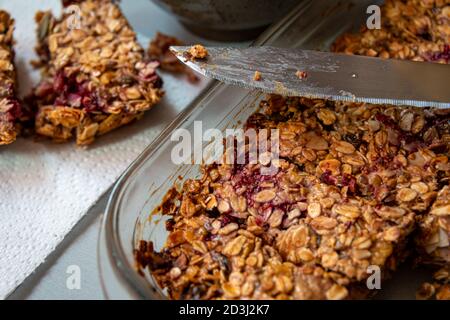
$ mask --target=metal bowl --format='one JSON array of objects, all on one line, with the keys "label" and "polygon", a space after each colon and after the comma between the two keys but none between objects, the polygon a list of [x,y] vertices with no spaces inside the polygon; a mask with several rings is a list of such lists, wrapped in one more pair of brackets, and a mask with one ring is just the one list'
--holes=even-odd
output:
[{"label": "metal bowl", "polygon": [[203,37],[215,40],[226,41],[237,41],[248,40],[254,38],[258,35],[269,25],[289,12],[300,0],[192,0],[188,1],[184,0],[151,0],[156,4],[177,17],[180,22],[193,32]]}]

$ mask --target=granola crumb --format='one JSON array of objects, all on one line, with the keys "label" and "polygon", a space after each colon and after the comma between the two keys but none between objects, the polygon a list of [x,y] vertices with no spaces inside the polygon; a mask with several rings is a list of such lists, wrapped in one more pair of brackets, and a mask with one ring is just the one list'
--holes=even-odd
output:
[{"label": "granola crumb", "polygon": [[298,71],[297,70],[296,75],[299,79],[303,79],[307,78],[307,72],[303,71]]},{"label": "granola crumb", "polygon": [[206,48],[203,46],[199,44],[195,45],[193,45],[189,50],[189,52],[188,52],[193,59],[204,59],[208,56],[208,52]]},{"label": "granola crumb", "polygon": [[254,81],[261,81],[262,77],[262,76],[261,72],[257,71],[255,71],[253,78]]}]

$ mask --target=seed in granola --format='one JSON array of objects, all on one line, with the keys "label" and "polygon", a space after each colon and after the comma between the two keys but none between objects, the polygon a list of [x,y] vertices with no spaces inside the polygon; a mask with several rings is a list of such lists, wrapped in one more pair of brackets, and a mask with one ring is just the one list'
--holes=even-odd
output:
[{"label": "seed in granola", "polygon": [[306,248],[299,248],[296,253],[299,259],[304,262],[308,262],[313,260],[314,259],[314,255],[312,251],[310,249]]},{"label": "seed in granola", "polygon": [[341,300],[345,299],[348,295],[348,291],[345,287],[335,284],[326,292],[326,298],[329,300]]},{"label": "seed in granola", "polygon": [[417,195],[417,193],[415,190],[408,188],[403,188],[397,191],[397,200],[400,201],[407,202],[411,201],[415,199]]},{"label": "seed in granola", "polygon": [[419,115],[418,117],[417,115],[413,123],[411,128],[411,132],[414,134],[417,134],[421,132],[425,125],[425,120],[423,116]]},{"label": "seed in granola", "polygon": [[378,131],[375,135],[374,137],[375,141],[376,144],[381,147],[385,145],[387,142],[387,135],[386,131]]},{"label": "seed in granola", "polygon": [[284,212],[281,210],[277,209],[273,211],[268,220],[269,226],[272,228],[276,228],[280,226],[282,222],[284,216]]},{"label": "seed in granola", "polygon": [[127,98],[132,100],[136,100],[140,98],[141,98],[141,94],[137,88],[133,87],[126,89],[126,96]]},{"label": "seed in granola", "polygon": [[218,231],[218,234],[223,235],[227,235],[234,231],[238,230],[239,228],[238,224],[234,223],[229,223]]},{"label": "seed in granola", "polygon": [[416,294],[416,299],[419,300],[427,300],[431,298],[435,293],[435,289],[433,285],[429,283],[423,283],[419,289]]},{"label": "seed in granola", "polygon": [[230,197],[231,207],[237,212],[245,212],[247,208],[247,201],[245,197],[241,196],[233,195],[234,196]]},{"label": "seed in granola", "polygon": [[443,284],[439,289],[439,290],[436,294],[436,299],[439,300],[443,300],[447,301],[450,300],[450,284]]},{"label": "seed in granola", "polygon": [[225,213],[229,212],[231,208],[230,209],[230,205],[227,201],[223,200],[220,200],[218,204],[218,209],[220,213]]},{"label": "seed in granola", "polygon": [[354,240],[352,244],[355,248],[360,249],[367,249],[371,247],[372,243],[371,239],[367,237],[363,236]]},{"label": "seed in granola", "polygon": [[448,205],[438,206],[433,207],[430,213],[437,216],[449,216],[450,214],[450,204],[446,204]]},{"label": "seed in granola", "polygon": [[355,205],[347,204],[338,204],[334,206],[332,210],[337,214],[351,219],[355,219],[359,217],[361,214],[360,208]]},{"label": "seed in granola", "polygon": [[414,118],[414,113],[410,112],[405,112],[407,113],[404,113],[400,120],[399,127],[404,131],[411,131]]},{"label": "seed in granola", "polygon": [[354,250],[353,255],[353,257],[357,260],[361,260],[366,259],[371,257],[372,253],[368,250],[361,250],[357,249],[359,250]]},{"label": "seed in granola", "polygon": [[337,221],[335,219],[328,217],[324,216],[320,216],[316,218],[314,218],[311,222],[311,226],[312,226],[317,229],[332,229],[337,225]]},{"label": "seed in granola", "polygon": [[369,120],[368,122],[368,126],[370,130],[370,131],[375,132],[379,130],[380,128],[380,122],[379,122],[376,120]]},{"label": "seed in granola", "polygon": [[255,201],[258,202],[263,203],[272,201],[276,196],[276,194],[274,190],[268,189],[267,190],[263,190],[256,194],[255,197]]},{"label": "seed in granola", "polygon": [[307,160],[310,161],[314,161],[317,157],[315,152],[311,149],[303,149],[301,152],[302,156]]},{"label": "seed in granola", "polygon": [[301,214],[300,209],[298,208],[296,208],[292,210],[288,213],[288,219],[291,220],[292,220],[299,217]]},{"label": "seed in granola", "polygon": [[321,261],[323,267],[326,268],[333,268],[337,263],[339,258],[338,254],[334,251],[333,252],[324,254]]},{"label": "seed in granola", "polygon": [[248,239],[244,236],[240,235],[229,242],[226,245],[223,250],[223,254],[224,254],[228,256],[235,256],[239,254],[247,240]]},{"label": "seed in granola", "polygon": [[343,141],[337,141],[336,143],[335,141],[334,148],[337,149],[335,150],[344,154],[351,154],[355,152],[355,147],[350,143]]},{"label": "seed in granola", "polygon": [[175,267],[170,270],[170,276],[172,279],[176,279],[180,276],[182,272],[180,268],[176,267]]},{"label": "seed in granola", "polygon": [[245,282],[241,289],[241,292],[243,296],[251,296],[254,291],[254,282],[250,280]]},{"label": "seed in granola", "polygon": [[384,233],[383,239],[387,241],[396,242],[400,237],[401,232],[400,231],[398,227],[389,227],[391,228],[387,229]]},{"label": "seed in granola", "polygon": [[339,160],[335,159],[326,159],[328,160],[324,160],[320,161],[318,167],[320,168],[321,172],[325,172],[329,171],[331,175],[336,176],[340,174],[340,170],[341,164]]},{"label": "seed in granola", "polygon": [[323,122],[323,124],[327,126],[331,125],[336,122],[336,117],[334,113],[328,109],[324,108],[323,108],[321,109],[320,109],[317,115],[319,119]]},{"label": "seed in granola", "polygon": [[308,135],[309,137],[306,147],[313,150],[327,150],[328,148],[328,142],[323,138],[319,136],[318,136],[314,133]]},{"label": "seed in granola", "polygon": [[203,241],[197,240],[199,241],[194,241],[192,244],[193,249],[199,252],[204,254],[208,252],[208,250],[205,243]]},{"label": "seed in granola", "polygon": [[237,298],[240,296],[241,292],[240,287],[238,286],[233,285],[230,283],[224,283],[222,286],[222,288],[226,297],[229,298],[234,299],[232,298]]},{"label": "seed in granola", "polygon": [[216,207],[218,205],[216,197],[213,195],[209,195],[205,202],[207,211],[208,210],[211,210]]},{"label": "seed in granola", "polygon": [[378,209],[376,209],[376,212],[382,217],[388,219],[396,219],[401,217],[405,215],[407,211],[402,208],[397,207],[393,207],[383,206],[382,208]]},{"label": "seed in granola", "polygon": [[307,210],[308,214],[311,218],[315,218],[319,216],[320,216],[321,212],[321,207],[320,203],[310,203]]}]

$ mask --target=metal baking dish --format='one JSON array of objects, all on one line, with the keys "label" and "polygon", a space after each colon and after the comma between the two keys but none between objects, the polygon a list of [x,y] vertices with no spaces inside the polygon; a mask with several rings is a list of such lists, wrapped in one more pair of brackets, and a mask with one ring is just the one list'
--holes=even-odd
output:
[{"label": "metal baking dish", "polygon": [[[150,214],[161,202],[162,198],[173,185],[182,183],[178,177],[185,179],[199,176],[199,165],[175,165],[171,160],[171,150],[178,142],[171,142],[171,133],[178,128],[183,128],[192,133],[194,121],[202,121],[204,130],[211,128],[221,129],[239,127],[251,114],[257,110],[262,94],[213,82],[183,113],[179,115],[124,173],[115,186],[107,207],[100,235],[98,262],[100,267],[103,288],[107,298],[120,299],[134,298],[163,299],[165,295],[154,282],[147,272],[144,278],[136,272],[133,251],[139,240],[152,240],[158,250],[164,244],[167,234],[162,215]],[[332,0],[305,0],[286,17],[263,34],[253,45],[267,45],[283,47],[299,47],[326,51],[336,37],[351,28],[359,27],[366,17],[366,10],[369,5],[374,4],[373,0],[336,1]],[[427,279],[425,274],[419,273],[410,274],[410,270],[400,277],[402,284],[388,284],[393,288],[382,294],[382,298],[414,298],[414,292],[421,280]]]}]

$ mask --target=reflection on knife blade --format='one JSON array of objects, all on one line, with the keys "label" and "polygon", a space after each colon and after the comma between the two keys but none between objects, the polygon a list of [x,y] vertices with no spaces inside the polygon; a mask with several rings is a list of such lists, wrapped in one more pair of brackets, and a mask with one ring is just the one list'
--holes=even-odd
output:
[{"label": "reflection on knife blade", "polygon": [[[360,56],[296,49],[287,49],[271,47],[251,47],[245,49],[214,47],[204,49],[208,53],[201,59],[186,59],[185,53],[190,47],[171,47],[172,51],[176,54],[179,59],[198,72],[204,75],[226,83],[252,89],[289,96],[301,96],[342,101],[365,102],[376,104],[410,105],[421,107],[427,107],[450,108],[450,91],[448,85],[450,81],[450,66],[431,63],[383,59]],[[260,72],[262,78],[258,81],[254,81],[255,71]],[[307,74],[307,78],[299,79],[298,70]]]}]

